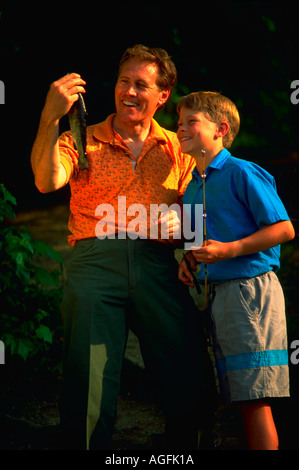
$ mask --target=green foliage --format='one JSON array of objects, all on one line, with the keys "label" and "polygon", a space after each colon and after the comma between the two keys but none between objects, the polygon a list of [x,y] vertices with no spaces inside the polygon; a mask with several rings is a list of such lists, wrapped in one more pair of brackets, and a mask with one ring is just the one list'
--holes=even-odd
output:
[{"label": "green foliage", "polygon": [[[2,183],[0,189],[0,254],[1,260],[0,283],[0,303],[1,307],[0,324],[0,339],[4,342],[6,350],[12,355],[21,356],[25,361],[30,357],[48,350],[53,340],[53,334],[60,322],[60,305],[62,293],[61,280],[63,258],[59,254],[44,242],[33,240],[28,230],[24,227],[19,228],[6,221],[15,217],[14,207],[16,203],[15,199]],[[56,261],[59,268],[50,271],[41,266],[41,260],[49,258]]]}]

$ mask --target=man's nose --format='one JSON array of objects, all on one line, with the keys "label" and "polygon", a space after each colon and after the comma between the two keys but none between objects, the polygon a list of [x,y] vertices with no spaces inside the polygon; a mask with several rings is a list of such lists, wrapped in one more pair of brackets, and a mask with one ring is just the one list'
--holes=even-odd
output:
[{"label": "man's nose", "polygon": [[132,85],[130,85],[127,91],[128,94],[132,96],[137,96],[137,92],[134,86]]}]

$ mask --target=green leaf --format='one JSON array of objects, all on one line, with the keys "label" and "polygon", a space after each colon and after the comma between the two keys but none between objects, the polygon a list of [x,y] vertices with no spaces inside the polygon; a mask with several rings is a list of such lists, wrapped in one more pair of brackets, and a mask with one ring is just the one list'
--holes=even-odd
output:
[{"label": "green leaf", "polygon": [[44,310],[39,308],[37,314],[36,312],[36,316],[35,316],[37,321],[39,322],[45,318],[49,316],[49,313]]},{"label": "green leaf", "polygon": [[35,250],[37,254],[41,255],[45,255],[59,262],[59,263],[63,263],[64,261],[60,254],[55,250],[44,242],[42,241],[37,240],[33,240],[33,245]]},{"label": "green leaf", "polygon": [[276,27],[274,21],[270,18],[263,15],[261,18],[266,24],[268,28],[268,29],[270,32],[274,32],[276,31]]},{"label": "green leaf", "polygon": [[0,184],[0,219],[1,223],[5,218],[14,218],[15,214],[13,209],[10,205],[17,205],[16,200],[9,191],[5,188],[4,184]]},{"label": "green leaf", "polygon": [[30,254],[34,254],[34,248],[33,241],[29,232],[26,228],[21,228],[24,230],[19,232],[20,242],[20,246],[26,249]]},{"label": "green leaf", "polygon": [[40,327],[36,329],[35,333],[36,333],[37,338],[41,339],[45,342],[52,343],[53,338],[52,333],[48,327],[44,325],[41,325]]},{"label": "green leaf", "polygon": [[31,277],[31,273],[30,269],[26,266],[24,264],[23,258],[21,254],[22,253],[19,253],[16,258],[15,274],[16,274],[19,279],[23,282],[27,283],[29,282]]},{"label": "green leaf", "polygon": [[2,192],[4,201],[7,202],[7,201],[14,205],[16,205],[16,198],[8,191],[4,185],[4,184],[1,183],[0,186],[0,191]]},{"label": "green leaf", "polygon": [[11,355],[18,355],[20,356],[26,361],[31,351],[33,351],[33,345],[31,341],[27,339],[17,338],[12,334],[8,333],[3,336],[5,346],[10,348],[11,351]]},{"label": "green leaf", "polygon": [[10,346],[11,348],[11,350],[13,350],[16,344],[16,341],[14,336],[11,333],[7,333],[3,335],[3,338],[2,338],[6,346]]},{"label": "green leaf", "polygon": [[54,271],[51,273],[44,269],[36,266],[34,266],[34,270],[33,279],[37,282],[44,285],[49,286],[58,286],[59,284],[59,278],[57,274],[57,271]]},{"label": "green leaf", "polygon": [[31,351],[32,353],[33,349],[33,345],[32,342],[27,340],[28,339],[23,340],[22,338],[18,340],[16,349],[15,350],[15,354],[19,355],[20,356],[26,361]]}]

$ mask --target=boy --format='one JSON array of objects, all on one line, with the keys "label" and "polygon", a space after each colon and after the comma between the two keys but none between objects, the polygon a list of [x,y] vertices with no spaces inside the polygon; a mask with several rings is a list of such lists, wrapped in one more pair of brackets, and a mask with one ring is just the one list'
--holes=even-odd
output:
[{"label": "boy", "polygon": [[[235,104],[219,93],[209,92],[198,92],[182,97],[178,104],[179,121],[178,132],[182,152],[192,155],[196,162],[192,180],[187,187],[183,200],[184,204],[203,204],[203,181],[204,177],[207,240],[201,248],[196,247],[187,253],[192,269],[196,270],[196,263],[208,264],[207,277],[214,287],[214,295],[211,310],[215,334],[215,355],[220,385],[226,401],[235,402],[240,410],[249,449],[278,449],[278,437],[269,401],[272,397],[289,396],[288,355],[283,293],[275,273],[279,267],[280,244],[294,238],[294,230],[287,213],[277,194],[273,177],[256,164],[232,157],[228,150],[239,130],[240,119]],[[192,286],[192,277],[183,259],[179,268],[179,279],[186,284]],[[200,282],[204,282],[205,270],[201,269],[198,276]]]}]

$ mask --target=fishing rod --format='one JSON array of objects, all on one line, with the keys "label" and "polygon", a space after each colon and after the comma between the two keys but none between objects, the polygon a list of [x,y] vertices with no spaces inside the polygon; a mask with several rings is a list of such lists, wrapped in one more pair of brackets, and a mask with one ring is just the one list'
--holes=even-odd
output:
[{"label": "fishing rod", "polygon": [[[206,151],[201,149],[203,161],[203,170],[201,176],[201,177],[203,181],[203,246],[207,246],[207,243],[206,220],[207,215],[206,212],[206,201],[205,182],[206,178],[205,167],[205,155]],[[205,274],[205,308],[207,311],[208,303],[208,295],[207,274],[207,265],[205,262],[204,266]]]},{"label": "fishing rod", "polygon": [[[202,246],[206,246],[207,244],[206,218],[207,217],[206,210],[206,205],[205,182],[206,177],[205,168],[205,155],[206,151],[201,149],[202,155],[202,172],[201,176],[203,183],[203,242]],[[202,292],[201,291],[197,278],[194,273],[192,269],[191,265],[185,253],[183,256],[190,273],[192,274],[194,284],[198,293]],[[205,262],[204,266],[205,274],[205,283],[204,281],[205,289],[205,313],[207,313],[208,305],[208,294],[207,271],[207,265]],[[198,447],[199,449],[200,442],[202,435],[202,430],[198,430]],[[209,347],[211,343],[209,334],[206,331],[207,337],[207,343]],[[209,328],[205,328],[206,330]]]},{"label": "fishing rod", "polygon": [[[202,150],[203,164],[203,170],[201,175],[200,175],[203,181],[203,242],[202,246],[206,246],[207,244],[206,218],[207,217],[206,210],[206,205],[205,182],[206,177],[205,170],[205,150]],[[191,266],[190,262],[185,254],[182,254],[188,269],[192,276],[194,284],[199,295],[201,292],[200,286]],[[208,305],[208,294],[207,269],[207,265],[205,262],[204,266],[205,274],[205,279],[204,283],[205,287],[205,311],[207,311]]]}]

